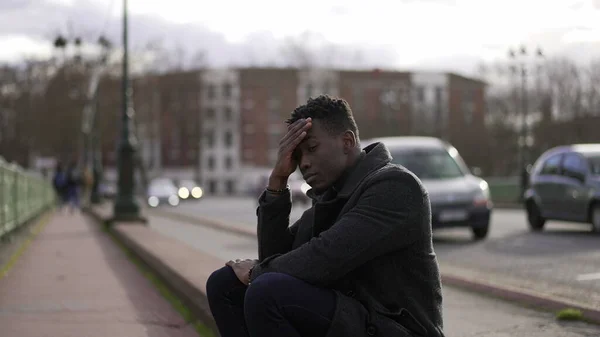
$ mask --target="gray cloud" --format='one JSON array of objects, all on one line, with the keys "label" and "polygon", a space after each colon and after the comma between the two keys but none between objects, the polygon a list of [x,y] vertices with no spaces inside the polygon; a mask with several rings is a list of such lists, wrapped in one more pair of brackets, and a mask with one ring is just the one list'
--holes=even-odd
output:
[{"label": "gray cloud", "polygon": [[[293,51],[300,46],[300,52],[318,64],[346,68],[350,67],[363,68],[381,67],[388,68],[397,66],[400,58],[396,50],[389,46],[381,45],[342,45],[330,43],[317,33],[308,33],[302,36],[284,39],[276,39],[269,31],[260,31],[252,33],[242,43],[229,43],[224,35],[200,24],[175,24],[156,16],[146,15],[132,15],[130,22],[130,39],[132,49],[139,50],[152,43],[161,45],[174,55],[177,50],[183,50],[187,58],[191,59],[198,50],[205,51],[206,60],[209,64],[218,66],[235,65],[267,65],[280,66],[300,57]],[[0,35],[26,35],[33,38],[50,42],[60,33],[73,37],[79,36],[90,42],[95,42],[100,32],[106,27],[105,34],[116,46],[121,44],[121,23],[119,18],[108,17],[108,5],[101,6],[89,0],[78,0],[76,6],[70,6],[47,0],[0,0]],[[540,44],[549,54],[571,56],[575,59],[583,61],[600,54],[600,43],[573,43],[565,44],[560,42],[568,31],[550,31],[523,37],[523,41],[533,48]],[[418,69],[471,72],[480,64],[481,58],[477,55],[457,55],[439,56],[442,54],[425,58],[416,64],[409,65]],[[334,6],[327,9],[333,15],[345,15],[351,9],[341,6]],[[504,56],[510,46],[492,46]],[[448,5],[455,4],[455,0],[426,0]],[[310,47],[307,48],[306,39],[311,39]],[[600,4],[600,0],[595,0],[596,5]],[[402,0],[408,2],[417,0]]]}]

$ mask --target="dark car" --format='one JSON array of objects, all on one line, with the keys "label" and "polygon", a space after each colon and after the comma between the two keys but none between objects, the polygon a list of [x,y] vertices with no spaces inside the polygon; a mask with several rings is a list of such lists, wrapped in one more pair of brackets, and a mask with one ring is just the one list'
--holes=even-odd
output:
[{"label": "dark car", "polygon": [[491,213],[493,207],[487,182],[471,173],[455,148],[441,139],[430,137],[389,137],[373,139],[364,142],[368,144],[376,142],[382,142],[387,146],[393,158],[392,162],[403,166],[415,174],[422,182],[429,194],[431,204],[433,229],[453,227],[466,227],[471,229],[475,239],[482,239],[486,237],[489,230]]},{"label": "dark car", "polygon": [[592,230],[600,234],[600,144],[578,144],[552,148],[541,155],[533,166],[529,180],[529,186],[525,193],[524,198],[530,229],[534,231],[541,231],[548,220],[559,220],[592,224]]}]

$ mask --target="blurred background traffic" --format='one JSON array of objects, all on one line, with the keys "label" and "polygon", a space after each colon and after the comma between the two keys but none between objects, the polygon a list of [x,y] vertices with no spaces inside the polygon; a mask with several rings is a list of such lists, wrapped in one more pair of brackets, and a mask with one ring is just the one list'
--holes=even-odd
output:
[{"label": "blurred background traffic", "polygon": [[[71,165],[84,193],[78,194],[83,203],[99,203],[104,198],[135,197],[144,208],[176,207],[210,198],[255,198],[264,187],[285,129],[284,120],[293,109],[313,95],[326,94],[344,97],[352,106],[364,145],[380,137],[398,148],[394,159],[414,171],[426,184],[431,193],[435,227],[469,227],[476,239],[486,238],[495,206],[520,207],[531,230],[540,230],[549,219],[583,222],[600,231],[598,171],[600,151],[596,144],[569,148],[573,144],[600,143],[600,1],[525,2],[425,1],[382,2],[375,5],[336,2],[288,4],[285,11],[278,2],[239,3],[234,10],[218,4],[202,5],[183,0],[170,3],[131,1],[100,0],[3,1],[0,5],[0,150],[4,170],[26,170],[52,180],[57,164]],[[305,193],[310,188],[299,176],[290,181],[295,203],[304,208],[311,204]],[[547,151],[559,146],[577,159],[548,159]],[[553,160],[553,170],[546,169],[546,159]]]}]

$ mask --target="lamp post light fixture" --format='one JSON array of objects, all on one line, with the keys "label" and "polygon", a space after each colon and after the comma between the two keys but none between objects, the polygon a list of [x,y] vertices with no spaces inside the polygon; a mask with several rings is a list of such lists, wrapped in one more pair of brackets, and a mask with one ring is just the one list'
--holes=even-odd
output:
[{"label": "lamp post light fixture", "polygon": [[[517,124],[519,128],[518,145],[518,161],[519,171],[523,170],[530,163],[531,159],[530,147],[533,145],[533,136],[531,132],[530,124],[532,123],[529,105],[528,89],[528,76],[531,71],[531,62],[530,54],[525,46],[521,45],[518,49],[509,49],[510,68],[513,76],[520,77],[520,85],[519,120]],[[535,52],[534,59],[539,60],[545,58],[542,49],[538,47]],[[539,72],[539,65],[536,70]]]}]

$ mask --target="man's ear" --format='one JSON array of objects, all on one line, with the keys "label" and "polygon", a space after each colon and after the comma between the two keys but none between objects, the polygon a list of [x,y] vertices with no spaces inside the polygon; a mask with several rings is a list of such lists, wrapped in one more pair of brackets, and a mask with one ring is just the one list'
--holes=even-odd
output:
[{"label": "man's ear", "polygon": [[347,154],[357,147],[357,139],[355,135],[352,131],[348,130],[349,131],[345,131],[342,137],[343,143],[344,153]]}]

